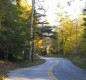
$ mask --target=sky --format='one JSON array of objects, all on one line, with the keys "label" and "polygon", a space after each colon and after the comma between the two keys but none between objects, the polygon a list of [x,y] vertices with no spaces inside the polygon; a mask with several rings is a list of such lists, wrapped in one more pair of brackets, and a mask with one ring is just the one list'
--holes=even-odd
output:
[{"label": "sky", "polygon": [[[63,13],[63,17],[65,17],[65,15],[68,15],[69,16],[71,20],[77,19],[80,14],[82,11],[82,10],[85,6],[85,4],[86,0],[46,0],[43,2],[39,4],[42,4],[45,9],[46,9],[47,19],[51,26],[52,25],[58,25],[59,24],[58,21],[60,20],[60,16],[56,15],[59,13]],[[61,9],[56,6],[59,5],[60,3]],[[67,14],[64,13],[65,11],[66,13]],[[30,0],[30,1],[31,1],[32,0]]]}]

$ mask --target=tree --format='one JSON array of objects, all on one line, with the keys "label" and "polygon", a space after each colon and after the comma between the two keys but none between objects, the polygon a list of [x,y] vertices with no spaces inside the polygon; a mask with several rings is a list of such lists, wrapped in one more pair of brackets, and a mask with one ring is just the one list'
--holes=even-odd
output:
[{"label": "tree", "polygon": [[[24,59],[24,55],[26,58],[25,58],[27,61],[27,57],[29,54],[28,55],[29,49],[29,44],[30,36],[29,38],[30,32],[29,34],[30,28],[30,23],[31,19],[30,21],[31,13],[31,6],[27,4],[27,2],[23,4],[25,4],[24,6],[21,4],[22,2],[19,3],[18,0],[16,5],[11,3],[11,1],[5,8],[5,12],[3,16],[2,17],[1,25],[2,27],[0,30],[1,30],[0,33],[1,34],[0,39],[0,43],[2,47],[3,45],[2,50],[7,54],[7,58],[10,58],[12,59],[11,60],[16,59]],[[4,42],[1,42],[2,41]],[[14,58],[12,58],[11,57],[12,57]]]},{"label": "tree", "polygon": [[86,9],[83,9],[83,22],[84,20],[83,25],[85,27],[84,32],[85,32],[84,35],[85,39],[86,37]]}]

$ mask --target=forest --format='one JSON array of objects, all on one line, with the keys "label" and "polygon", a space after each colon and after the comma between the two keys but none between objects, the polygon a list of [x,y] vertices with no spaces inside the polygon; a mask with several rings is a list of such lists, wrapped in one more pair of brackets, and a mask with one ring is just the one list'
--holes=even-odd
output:
[{"label": "forest", "polygon": [[[40,20],[36,14],[37,11],[35,9],[33,12],[33,9],[30,3],[25,0],[0,0],[0,58],[2,61],[2,59],[14,62],[21,62],[19,61],[27,62],[34,61],[35,57],[34,54],[37,54],[45,56],[52,56],[61,57],[65,57],[73,59],[73,61],[78,62],[78,64],[81,63],[86,67],[86,9],[83,8],[82,12],[78,17],[77,21],[73,22],[68,16],[65,18],[63,18],[63,14],[62,12],[58,13],[57,12],[57,17],[60,16],[60,25],[56,26],[53,26],[54,30],[54,33],[52,30],[52,26],[49,26],[49,24],[44,22],[45,26],[40,28],[39,25],[44,23],[40,23],[39,24]],[[60,9],[62,9],[60,5],[56,6]],[[33,23],[32,28],[31,26],[31,19]],[[42,16],[46,16],[44,15],[39,15]],[[56,11],[58,12],[58,10]],[[50,35],[51,34],[53,35]]]}]

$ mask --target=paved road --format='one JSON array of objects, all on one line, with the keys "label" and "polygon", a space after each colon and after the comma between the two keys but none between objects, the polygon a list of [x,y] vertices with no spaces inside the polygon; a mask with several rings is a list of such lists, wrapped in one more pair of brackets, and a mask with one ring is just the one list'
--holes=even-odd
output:
[{"label": "paved road", "polygon": [[79,68],[75,66],[68,60],[61,58],[51,58],[41,57],[47,60],[46,61],[45,63],[41,65],[35,66],[29,68],[25,68],[12,71],[8,74],[8,78],[5,80],[86,80],[86,71]]}]

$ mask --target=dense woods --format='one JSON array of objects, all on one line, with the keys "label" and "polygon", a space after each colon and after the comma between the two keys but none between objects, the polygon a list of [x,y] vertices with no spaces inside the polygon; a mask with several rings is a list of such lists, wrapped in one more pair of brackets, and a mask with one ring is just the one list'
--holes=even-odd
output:
[{"label": "dense woods", "polygon": [[[69,59],[75,64],[85,69],[86,69],[86,6],[85,6],[77,17],[78,18],[72,19],[71,19],[69,14],[66,12],[65,11],[65,7],[57,0],[57,8],[53,9],[54,8],[52,3],[49,5],[45,5],[47,0],[33,0],[30,2],[31,0],[0,0],[0,80],[4,80],[4,77],[8,77],[7,76],[8,71],[23,67],[27,67],[40,64],[45,62],[45,60],[40,58],[40,54],[42,56],[52,57],[52,56],[57,58],[60,57],[66,58]],[[78,0],[70,0],[71,1],[66,3],[66,8],[71,6],[73,2],[76,1],[77,2]],[[51,70],[50,72],[51,67],[55,67],[52,65],[47,71],[49,71],[48,74],[51,72],[53,71]],[[52,25],[53,22],[51,22],[55,16],[55,25],[54,24]],[[52,10],[48,9],[48,6],[52,6]],[[48,19],[48,15],[52,18],[50,18],[49,19],[51,19],[49,23]],[[78,11],[72,12],[71,10],[71,13],[74,17],[73,13],[75,13]],[[51,59],[55,61],[54,65],[55,65],[56,61],[53,59]],[[62,63],[63,68],[64,67],[63,65],[66,63]],[[49,10],[52,12],[48,13],[48,11]],[[52,15],[53,12],[56,16]],[[80,1],[82,2],[84,0],[79,0]],[[74,5],[76,4],[73,4],[73,9],[74,7]],[[52,1],[54,0],[50,0],[48,1]],[[43,65],[42,69],[43,67],[46,69]],[[67,0],[63,1],[65,2]],[[46,62],[45,66],[47,64]],[[34,72],[30,73],[33,74],[33,73]],[[67,8],[70,9],[72,8]],[[55,9],[55,14],[54,12]],[[51,62],[50,65],[52,62],[51,60]],[[71,69],[73,68],[68,68]]]},{"label": "dense woods", "polygon": [[26,59],[27,55],[28,57],[29,51],[29,43],[30,35],[29,37],[30,31],[30,26],[31,8],[30,3],[29,5],[26,1],[20,0],[19,0],[16,2],[12,2],[9,0],[3,0],[5,1],[1,1],[0,4],[0,58],[5,58],[5,59],[14,61],[18,59],[20,60],[25,59]]},{"label": "dense woods", "polygon": [[[49,26],[49,24],[47,24],[43,27],[39,27],[39,25],[38,24],[41,18],[37,18],[36,14],[36,10],[34,11],[33,18],[34,23],[33,26],[33,44],[34,46],[32,52],[33,50],[33,54],[30,55],[37,53],[44,55],[48,55],[52,54],[58,56],[65,56],[74,58],[78,60],[78,59],[82,58],[82,61],[85,62],[86,60],[86,24],[86,9],[83,9],[83,14],[79,15],[78,18],[75,23],[66,15],[66,18],[63,18],[63,14],[64,14],[62,7],[59,5],[57,5],[58,9],[61,9],[61,11],[62,12],[57,13],[57,19],[59,15],[60,17],[60,21],[59,19],[60,25],[56,26]],[[0,3],[0,59],[4,59],[12,61],[28,61],[29,59],[30,49],[31,33],[31,23],[32,11],[32,7],[30,3],[25,0],[12,0],[14,1],[8,0],[1,0]],[[54,28],[54,31],[51,30]],[[44,23],[39,23],[42,24]],[[56,11],[58,12],[58,10]]]}]

